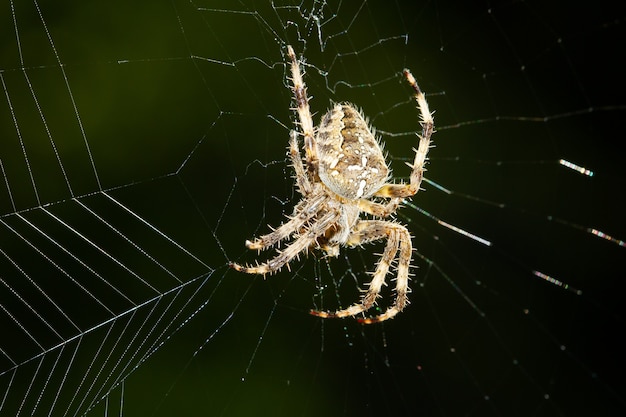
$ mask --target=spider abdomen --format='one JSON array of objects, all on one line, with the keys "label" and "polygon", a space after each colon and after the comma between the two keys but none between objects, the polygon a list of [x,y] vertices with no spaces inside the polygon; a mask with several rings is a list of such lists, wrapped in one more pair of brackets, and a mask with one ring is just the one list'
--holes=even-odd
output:
[{"label": "spider abdomen", "polygon": [[337,104],[325,114],[318,129],[317,140],[317,150],[319,158],[319,176],[323,183],[333,192],[343,197],[353,200],[370,197],[384,185],[389,176],[389,169],[386,164],[382,150],[372,130],[360,112],[349,104]]}]

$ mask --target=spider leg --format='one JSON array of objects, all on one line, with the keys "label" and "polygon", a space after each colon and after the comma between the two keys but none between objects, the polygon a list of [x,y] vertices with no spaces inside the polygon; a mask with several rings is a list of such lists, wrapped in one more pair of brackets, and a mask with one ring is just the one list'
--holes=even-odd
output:
[{"label": "spider leg", "polygon": [[316,221],[312,223],[310,227],[298,237],[282,251],[278,251],[278,255],[271,260],[255,266],[243,266],[232,262],[230,266],[237,271],[252,274],[258,274],[263,275],[275,273],[297,256],[302,252],[307,250],[310,246],[314,244],[319,236],[323,234],[329,226],[337,220],[338,214],[329,212]]},{"label": "spider leg", "polygon": [[385,278],[399,248],[400,252],[396,290],[396,298],[394,304],[383,314],[370,319],[360,319],[359,321],[366,324],[378,322],[391,318],[403,309],[409,303],[407,298],[409,269],[412,247],[409,232],[404,226],[388,221],[372,220],[359,222],[349,237],[347,245],[359,245],[387,237],[387,244],[368,288],[360,303],[335,312],[320,311],[314,310],[309,313],[313,315],[324,318],[340,318],[357,315],[371,308],[379,296],[382,286],[385,282]]},{"label": "spider leg", "polygon": [[247,240],[245,244],[248,249],[255,250],[264,250],[273,246],[282,240],[286,239],[293,233],[297,231],[305,225],[310,219],[314,217],[326,197],[321,195],[316,198],[301,201],[294,209],[293,213],[289,220],[271,232],[252,241]]},{"label": "spider leg", "polygon": [[292,130],[290,134],[291,138],[289,144],[289,154],[295,173],[296,184],[300,193],[301,194],[306,197],[312,192],[312,186],[302,161],[297,140],[297,131]]},{"label": "spider leg", "polygon": [[384,321],[393,317],[400,312],[409,304],[408,295],[410,289],[408,285],[409,277],[409,269],[412,252],[412,246],[410,234],[404,226],[398,224],[392,223],[399,236],[400,246],[400,251],[398,259],[396,286],[396,291],[394,303],[384,313],[372,318],[359,318],[358,321],[364,324],[370,324]]},{"label": "spider leg", "polygon": [[434,121],[427,102],[424,95],[410,71],[406,68],[403,73],[407,81],[414,90],[413,96],[419,108],[422,128],[420,139],[413,164],[406,163],[412,168],[409,184],[386,184],[374,195],[378,197],[399,197],[401,198],[413,196],[419,191],[425,169],[424,167],[431,142],[431,137],[434,131]]},{"label": "spider leg", "polygon": [[298,60],[292,47],[289,44],[287,47],[288,55],[291,61],[291,70],[294,96],[296,104],[296,108],[304,138],[305,155],[307,168],[311,170],[313,174],[317,174],[318,159],[315,141],[314,127],[308,99],[306,92],[306,86],[303,80]]},{"label": "spider leg", "polygon": [[387,217],[396,212],[397,208],[402,202],[404,198],[394,198],[386,204],[382,204],[369,200],[362,199],[358,201],[360,211],[362,211],[377,217]]}]

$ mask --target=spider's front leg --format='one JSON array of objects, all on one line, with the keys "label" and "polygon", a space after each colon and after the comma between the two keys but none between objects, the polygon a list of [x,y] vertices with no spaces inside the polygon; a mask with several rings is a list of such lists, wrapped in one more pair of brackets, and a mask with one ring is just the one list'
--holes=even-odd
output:
[{"label": "spider's front leg", "polygon": [[407,229],[401,225],[389,221],[373,220],[364,220],[359,222],[350,236],[347,245],[355,246],[387,237],[387,243],[382,256],[378,263],[376,270],[361,303],[355,304],[345,309],[333,312],[311,310],[310,314],[324,318],[340,318],[354,316],[370,309],[378,298],[391,264],[396,257],[396,253],[400,250],[397,272],[395,303],[384,313],[372,318],[359,319],[360,323],[370,324],[386,320],[393,317],[402,310],[408,303],[408,286],[409,270],[412,248],[410,235]]},{"label": "spider's front leg", "polygon": [[396,285],[396,291],[394,303],[383,313],[377,316],[369,318],[361,318],[357,320],[361,323],[368,324],[381,322],[394,317],[404,309],[409,304],[408,295],[410,289],[408,285],[409,279],[409,271],[412,253],[412,246],[410,233],[404,226],[390,222],[386,222],[398,236],[400,243],[400,252],[398,258]]}]

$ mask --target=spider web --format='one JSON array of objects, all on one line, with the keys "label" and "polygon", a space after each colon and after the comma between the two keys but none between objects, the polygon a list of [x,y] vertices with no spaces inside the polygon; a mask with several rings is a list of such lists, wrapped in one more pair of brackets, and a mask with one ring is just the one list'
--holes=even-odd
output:
[{"label": "spider web", "polygon": [[[609,1],[590,8],[563,2],[506,1],[500,2],[322,2],[172,1],[84,3],[5,0],[0,15],[0,80],[2,86],[0,160],[0,415],[416,415],[622,415],[626,409],[622,349],[625,235],[621,196],[626,177],[621,166],[618,122],[625,114],[623,73],[624,13]],[[400,71],[409,67],[427,95],[437,126],[423,190],[400,210],[397,218],[411,230],[415,247],[411,305],[393,321],[364,327],[353,320],[321,320],[307,315],[310,308],[334,309],[352,304],[370,277],[382,245],[346,250],[335,260],[312,254],[266,281],[232,272],[228,261],[250,262],[272,253],[247,253],[242,242],[279,224],[298,199],[284,151],[294,121],[284,53],[289,43],[303,59],[315,122],[333,101],[351,101],[364,109],[384,141],[396,178],[405,180],[419,128],[418,115]],[[383,309],[394,294],[386,288],[378,306]]]}]

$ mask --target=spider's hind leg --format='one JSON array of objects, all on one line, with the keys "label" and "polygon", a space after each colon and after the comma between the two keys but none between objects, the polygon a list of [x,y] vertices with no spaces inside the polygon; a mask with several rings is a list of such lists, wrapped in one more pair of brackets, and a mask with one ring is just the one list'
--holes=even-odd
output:
[{"label": "spider's hind leg", "polygon": [[289,155],[295,175],[296,184],[300,193],[304,196],[308,196],[312,191],[312,186],[302,160],[298,145],[298,141],[297,138],[298,134],[296,131],[292,130],[290,134],[289,151]]},{"label": "spider's hind leg", "polygon": [[287,51],[291,64],[291,73],[292,89],[294,96],[298,118],[304,141],[305,159],[307,168],[315,173],[318,162],[318,158],[315,143],[315,135],[314,126],[309,104],[309,99],[306,93],[306,86],[303,79],[300,67],[300,61],[298,60],[292,47],[288,44]]}]

